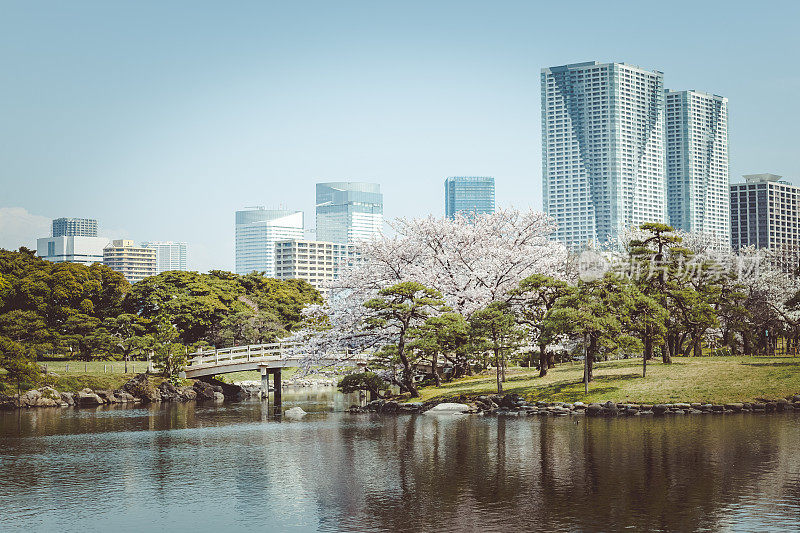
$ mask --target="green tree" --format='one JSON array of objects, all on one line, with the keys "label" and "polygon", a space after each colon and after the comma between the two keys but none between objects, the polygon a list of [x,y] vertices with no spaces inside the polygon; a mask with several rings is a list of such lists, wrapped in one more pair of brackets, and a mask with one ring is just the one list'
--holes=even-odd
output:
[{"label": "green tree", "polygon": [[371,400],[388,397],[389,385],[379,376],[372,372],[362,372],[348,375],[342,378],[338,384],[338,387],[342,393],[347,394],[363,390],[369,392]]},{"label": "green tree", "polygon": [[494,302],[485,308],[475,312],[470,318],[470,325],[473,331],[485,340],[494,355],[498,393],[502,393],[502,384],[505,380],[505,373],[508,355],[521,344],[524,338],[524,331],[518,327],[515,317],[507,303],[501,302]]},{"label": "green tree", "polygon": [[408,334],[412,328],[422,323],[433,312],[440,312],[446,309],[440,293],[419,283],[413,282],[402,282],[379,291],[379,297],[371,299],[364,303],[365,307],[371,311],[370,315],[365,322],[365,328],[373,330],[381,330],[393,334],[396,338],[397,355],[402,365],[401,388],[415,397],[419,396],[413,377],[412,363],[406,345]]},{"label": "green tree", "polygon": [[534,274],[522,280],[517,289],[512,292],[511,302],[518,321],[528,327],[532,334],[532,340],[539,346],[539,376],[544,377],[549,369],[555,366],[554,354],[548,353],[547,348],[551,341],[544,327],[544,318],[558,299],[569,294],[572,289],[566,282],[541,274]]},{"label": "green tree", "polygon": [[469,342],[469,325],[462,315],[451,312],[435,316],[428,317],[423,324],[411,330],[410,335],[412,339],[410,345],[417,350],[431,359],[432,373],[437,387],[441,386],[441,376],[439,370],[439,354],[456,366],[468,366],[466,348]]},{"label": "green tree", "polygon": [[175,341],[180,337],[177,328],[173,325],[164,317],[159,317],[154,321],[155,331],[153,338],[154,353],[153,354],[153,362],[156,368],[166,377],[172,382],[177,382],[179,373],[184,369],[188,362],[188,348],[184,345]]},{"label": "green tree", "polygon": [[20,344],[11,340],[6,337],[0,337],[0,367],[6,371],[5,380],[15,388],[18,398],[20,397],[22,390],[35,385],[41,379],[40,369],[36,363],[25,351],[24,347]]},{"label": "green tree", "polygon": [[621,348],[630,348],[636,346],[637,341],[625,332],[624,323],[631,315],[635,298],[631,284],[611,273],[607,273],[603,278],[591,281],[579,281],[574,291],[558,299],[544,320],[544,326],[549,336],[568,335],[581,339],[584,347],[585,359],[584,383],[588,393],[588,383],[593,380],[593,363],[598,356],[611,353]]}]

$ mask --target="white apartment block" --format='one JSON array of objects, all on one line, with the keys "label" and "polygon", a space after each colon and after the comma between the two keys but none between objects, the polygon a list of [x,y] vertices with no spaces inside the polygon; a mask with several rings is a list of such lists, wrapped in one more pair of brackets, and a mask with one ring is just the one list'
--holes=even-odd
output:
[{"label": "white apartment block", "polygon": [[156,252],[154,249],[134,246],[133,240],[122,239],[124,240],[113,240],[103,251],[103,263],[111,269],[121,273],[130,283],[134,283],[148,277],[157,275],[156,266]]},{"label": "white apartment block", "polygon": [[147,241],[141,243],[142,247],[155,249],[156,253],[156,269],[158,274],[169,271],[185,271],[188,269],[187,264],[187,243],[183,242],[163,241]]},{"label": "white apartment block", "polygon": [[664,98],[663,73],[621,63],[586,62],[542,69],[541,73],[543,176],[543,206],[546,213],[555,219],[558,226],[554,237],[575,249],[592,242],[601,244],[616,237],[625,229],[647,222],[667,222],[664,137]]},{"label": "white apartment block", "polygon": [[327,295],[328,291],[326,284],[337,278],[340,270],[352,259],[354,252],[354,245],[348,244],[298,239],[278,241],[275,246],[275,264],[276,278],[281,280],[300,279],[304,280],[319,290],[323,295]]},{"label": "white apartment block", "polygon": [[669,224],[675,228],[689,232],[706,234],[727,245],[731,234],[729,162],[728,149],[728,99],[721,96],[695,91],[666,91],[667,195]]}]

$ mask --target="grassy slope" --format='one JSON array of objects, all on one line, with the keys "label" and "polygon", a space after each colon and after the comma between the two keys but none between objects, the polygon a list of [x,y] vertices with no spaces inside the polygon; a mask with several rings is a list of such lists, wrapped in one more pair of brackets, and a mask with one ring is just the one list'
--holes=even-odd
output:
[{"label": "grassy slope", "polygon": [[[536,369],[511,368],[503,392],[514,392],[534,400],[580,402],[606,401],[649,403],[688,401],[720,403],[752,400],[759,397],[776,398],[800,393],[800,357],[705,357],[700,358],[676,358],[670,366],[656,361],[648,363],[647,378],[642,378],[641,359],[625,360],[597,363],[594,370],[594,381],[589,384],[589,395],[583,394],[582,365],[562,364],[550,370],[545,378],[539,378]],[[441,388],[429,387],[420,391],[423,400],[439,397],[463,394],[473,395],[497,392],[494,372],[445,384]]]}]

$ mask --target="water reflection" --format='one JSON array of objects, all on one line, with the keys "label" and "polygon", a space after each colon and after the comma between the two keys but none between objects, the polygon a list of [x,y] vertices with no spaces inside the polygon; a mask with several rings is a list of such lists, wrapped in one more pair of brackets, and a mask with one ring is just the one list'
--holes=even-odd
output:
[{"label": "water reflection", "polygon": [[570,419],[347,415],[338,411],[356,401],[326,389],[285,393],[283,409],[298,406],[311,413],[300,422],[277,418],[263,402],[200,406],[189,404],[89,410],[44,409],[0,414],[0,531],[40,529],[141,531],[230,529],[231,525],[286,531],[427,531],[609,529],[663,530],[796,528],[800,505],[800,415],[729,415],[650,419]]}]

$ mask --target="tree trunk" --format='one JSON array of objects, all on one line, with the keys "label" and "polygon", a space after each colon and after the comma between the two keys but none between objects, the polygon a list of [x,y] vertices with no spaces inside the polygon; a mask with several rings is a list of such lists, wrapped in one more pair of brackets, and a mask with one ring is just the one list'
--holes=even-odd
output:
[{"label": "tree trunk", "polygon": [[499,350],[495,348],[494,350],[495,354],[496,362],[496,368],[497,390],[498,394],[502,393],[501,370],[501,366],[499,358]]},{"label": "tree trunk", "polygon": [[442,382],[441,381],[441,377],[439,373],[438,364],[438,351],[433,353],[432,362],[432,371],[434,378],[436,388],[437,387],[441,387]]},{"label": "tree trunk", "polygon": [[643,361],[643,377],[646,377],[647,365],[648,359],[652,358],[653,350],[653,346],[652,339],[649,334],[646,334],[644,346]]},{"label": "tree trunk", "polygon": [[702,335],[698,333],[695,336],[693,340],[693,351],[695,357],[702,357]]},{"label": "tree trunk", "polygon": [[593,365],[594,355],[596,351],[597,347],[597,342],[594,336],[590,336],[589,341],[589,346],[587,352],[587,374],[588,382],[593,382]]},{"label": "tree trunk", "polygon": [[402,378],[403,384],[412,397],[417,397],[420,396],[413,380],[413,374],[410,363],[405,353],[404,346],[405,348],[405,336],[401,333],[398,343],[398,354],[402,364],[403,364],[403,373]]},{"label": "tree trunk", "polygon": [[539,376],[543,377],[547,375],[549,365],[548,356],[545,343],[539,343],[540,354],[539,363]]}]

